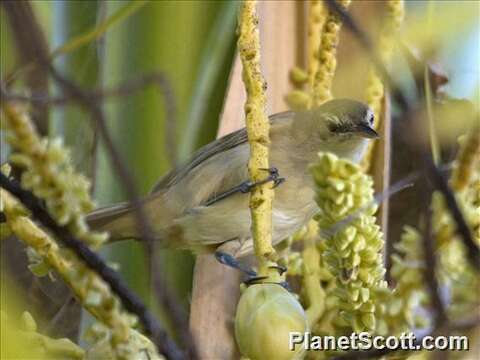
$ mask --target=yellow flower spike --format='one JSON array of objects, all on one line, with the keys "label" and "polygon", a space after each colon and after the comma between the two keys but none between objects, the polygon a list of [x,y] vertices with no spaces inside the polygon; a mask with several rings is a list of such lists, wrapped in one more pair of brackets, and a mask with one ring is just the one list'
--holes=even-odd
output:
[{"label": "yellow flower spike", "polygon": [[[115,359],[115,352],[111,345],[111,331],[100,323],[97,322],[87,329],[85,336],[86,341],[93,345],[87,349],[85,360],[110,359]],[[134,357],[135,360],[164,360],[165,358],[158,354],[154,344],[145,336],[134,329],[130,329],[129,343],[134,347],[141,350]]]},{"label": "yellow flower spike", "polygon": [[[442,195],[436,192],[432,195],[432,226],[438,250],[440,266],[439,277],[442,282],[449,284],[453,304],[450,308],[451,316],[455,316],[460,313],[473,311],[477,303],[476,297],[472,295],[471,288],[480,288],[480,277],[466,260],[466,249],[456,233],[456,225],[447,209]],[[462,138],[460,148],[455,161],[455,166],[451,176],[450,183],[454,190],[458,203],[471,230],[475,241],[480,245],[480,168],[479,164],[480,136],[477,129],[472,129],[467,135]]]},{"label": "yellow flower spike", "polygon": [[304,298],[307,304],[307,315],[309,327],[316,323],[323,314],[325,309],[325,300],[326,294],[320,283],[320,274],[321,264],[320,255],[315,245],[317,239],[318,229],[318,224],[314,221],[310,221],[307,227],[307,233],[304,237],[303,263],[304,267],[303,276],[303,287],[305,294]]},{"label": "yellow flower spike", "polygon": [[[314,176],[317,194],[316,200],[320,210],[317,218],[322,229],[327,231],[323,235],[326,248],[322,255],[328,270],[336,277],[336,287],[333,291],[343,300],[338,304],[341,317],[351,328],[361,331],[375,329],[375,303],[377,290],[386,287],[383,277],[385,271],[382,260],[381,251],[383,244],[382,234],[375,222],[374,214],[372,181],[369,176],[363,173],[359,166],[345,159],[341,159],[330,153],[319,153],[319,161],[311,166],[311,170]],[[349,216],[353,217],[348,224],[335,228]],[[336,229],[332,235],[327,230],[331,228]],[[368,315],[365,309],[369,309]]]},{"label": "yellow flower spike", "polygon": [[290,332],[297,332],[303,333],[308,331],[307,317],[302,307],[293,295],[278,284],[258,284],[248,287],[242,294],[237,308],[235,320],[235,335],[241,354],[252,360],[274,359],[278,360],[297,359],[301,358],[304,350],[301,346],[296,346],[294,351],[289,350]]},{"label": "yellow flower spike", "polygon": [[[21,316],[20,321],[13,321],[3,310],[0,314],[0,341],[1,345],[0,352],[1,359],[36,359],[40,360],[55,359],[76,360],[85,359],[85,351],[80,347],[68,339],[64,338],[57,339],[51,338],[38,332],[36,321],[30,313],[25,310]],[[10,307],[7,303],[8,311],[15,313],[15,309]]]},{"label": "yellow flower spike", "polygon": [[451,176],[450,184],[455,191],[461,191],[466,188],[472,178],[474,166],[480,155],[480,129],[476,128],[471,131],[466,136],[461,143],[461,145],[454,165],[454,169]]},{"label": "yellow flower spike", "polygon": [[297,66],[296,66],[291,69],[289,74],[290,76],[290,80],[295,86],[300,87],[305,84],[308,80],[308,75],[306,71],[301,68]]},{"label": "yellow flower spike", "polygon": [[[242,72],[242,77],[246,88],[247,98],[245,106],[246,122],[246,127],[250,149],[250,156],[248,164],[249,175],[252,182],[257,182],[265,178],[265,169],[269,169],[269,123],[266,113],[266,83],[261,73],[260,62],[260,44],[258,26],[258,18],[256,12],[256,1],[243,1],[240,10],[238,48],[243,67]],[[272,245],[272,206],[274,191],[270,182],[254,188],[250,196],[250,204],[252,223],[252,232],[255,254],[259,262],[259,275],[266,275],[274,273],[269,268],[269,261],[275,260],[275,251]]]},{"label": "yellow flower spike", "polygon": [[426,297],[426,293],[423,284],[423,254],[421,244],[421,234],[413,227],[406,226],[403,232],[400,241],[395,245],[396,253],[392,257],[391,277],[395,280],[396,286],[392,293],[378,294],[385,306],[380,316],[384,324],[383,335],[387,329],[389,334],[400,334],[413,328],[418,323],[419,317],[415,315],[414,311],[420,301]]},{"label": "yellow flower spike", "polygon": [[111,345],[117,358],[122,359],[131,359],[142,350],[131,341],[130,329],[136,322],[135,318],[123,311],[118,300],[111,292],[109,287],[96,273],[92,271],[68,249],[61,249],[51,237],[27,217],[23,215],[23,206],[8,192],[0,188],[0,196],[3,202],[7,222],[16,236],[27,245],[34,249],[38,255],[62,277],[65,282],[72,290],[84,308],[100,321],[107,325],[111,332]]},{"label": "yellow flower spike", "polygon": [[307,43],[308,45],[307,52],[308,50],[308,77],[310,89],[313,89],[315,78],[319,63],[318,58],[320,46],[322,29],[326,19],[327,12],[321,0],[313,0],[309,2]]},{"label": "yellow flower spike", "polygon": [[[332,81],[336,67],[336,52],[341,24],[340,19],[334,14],[329,11],[323,25],[318,55],[319,63],[315,73],[312,92],[314,105],[319,105],[328,100],[332,97],[331,92]],[[346,9],[349,5],[351,1],[349,0],[339,0],[338,3]]]},{"label": "yellow flower spike", "polygon": [[24,169],[21,180],[23,187],[31,191],[38,197],[45,201],[47,209],[59,224],[67,226],[72,233],[92,247],[97,248],[107,239],[106,234],[85,231],[84,215],[93,210],[94,204],[89,195],[90,183],[86,178],[75,172],[70,162],[70,156],[68,150],[64,148],[61,139],[48,140],[40,138],[26,112],[19,106],[7,102],[2,108],[7,136],[7,140],[15,151],[10,157],[10,161]]},{"label": "yellow flower spike", "polygon": [[291,109],[295,111],[300,111],[305,109],[308,108],[309,102],[310,104],[311,99],[310,95],[306,92],[302,90],[296,89],[295,89],[291,91],[285,96],[285,100],[287,104],[290,108]]},{"label": "yellow flower spike", "polygon": [[[399,29],[404,17],[404,0],[388,0],[386,3],[386,11],[385,22],[378,41],[378,53],[382,61],[388,66],[391,60],[394,46],[394,38]],[[384,93],[384,86],[373,66],[369,69],[369,73],[366,88],[366,103],[370,106],[374,113],[374,129],[378,129],[381,118]],[[362,162],[362,167],[366,172],[369,169],[375,142],[370,142]]]}]

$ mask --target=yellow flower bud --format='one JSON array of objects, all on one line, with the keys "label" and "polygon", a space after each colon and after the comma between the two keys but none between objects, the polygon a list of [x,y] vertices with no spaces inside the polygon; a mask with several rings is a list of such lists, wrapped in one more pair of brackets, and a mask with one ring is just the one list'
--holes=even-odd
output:
[{"label": "yellow flower bud", "polygon": [[303,308],[294,296],[282,287],[276,284],[257,284],[247,288],[243,293],[238,304],[235,321],[235,334],[238,345],[242,354],[252,360],[271,359],[281,360],[286,359],[299,359],[303,357],[304,349],[297,344],[294,351],[290,350],[290,332],[296,332],[305,333],[308,328],[306,315]]},{"label": "yellow flower bud", "polygon": [[311,99],[309,94],[303,91],[298,89],[295,89],[291,91],[285,96],[285,100],[289,107],[293,110],[298,110],[296,111],[302,110],[308,107],[308,103],[309,104]]}]

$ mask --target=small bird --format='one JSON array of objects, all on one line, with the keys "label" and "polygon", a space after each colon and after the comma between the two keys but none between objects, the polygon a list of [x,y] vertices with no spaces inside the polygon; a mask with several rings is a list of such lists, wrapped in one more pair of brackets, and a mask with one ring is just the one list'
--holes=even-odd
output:
[{"label": "small bird", "polygon": [[[198,253],[217,252],[226,253],[234,257],[240,257],[253,252],[248,192],[257,184],[250,183],[248,172],[249,146],[245,129],[241,129],[216,140],[198,150],[189,162],[175,169],[160,179],[150,194],[143,199],[143,206],[153,228],[156,240],[163,246],[191,250]],[[272,236],[274,245],[291,235],[309,221],[317,211],[313,182],[308,169],[308,164],[315,161],[319,151],[334,153],[338,156],[357,162],[362,158],[369,140],[379,137],[372,127],[374,118],[372,110],[363,103],[348,99],[334,99],[308,111],[298,112],[287,111],[270,116],[270,155],[269,162],[274,168],[266,169],[265,182],[272,181],[272,186],[276,186],[272,214],[273,229]],[[96,210],[86,218],[93,229],[110,232],[112,240],[139,238],[132,207],[127,202]]]}]

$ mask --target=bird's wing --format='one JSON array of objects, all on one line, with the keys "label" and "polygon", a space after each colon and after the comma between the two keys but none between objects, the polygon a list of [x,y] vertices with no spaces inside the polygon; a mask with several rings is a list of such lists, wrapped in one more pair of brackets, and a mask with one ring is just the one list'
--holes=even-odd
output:
[{"label": "bird's wing", "polygon": [[[208,144],[197,151],[188,163],[175,169],[161,178],[159,182],[155,186],[151,192],[154,193],[161,191],[174,185],[184,178],[188,173],[200,164],[211,157],[219,153],[221,153],[237,146],[247,141],[247,136],[246,129],[242,128],[218,139]],[[294,112],[288,111],[269,116],[270,122],[291,118]]]}]

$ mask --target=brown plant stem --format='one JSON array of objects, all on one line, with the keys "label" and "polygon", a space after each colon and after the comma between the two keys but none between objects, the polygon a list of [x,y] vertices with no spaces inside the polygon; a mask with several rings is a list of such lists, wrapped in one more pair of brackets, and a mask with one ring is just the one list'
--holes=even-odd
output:
[{"label": "brown plant stem", "polygon": [[[48,47],[46,38],[36,18],[29,1],[21,0],[22,1],[2,1],[2,5],[8,16],[19,55],[20,61],[23,65],[38,62],[39,57],[38,54],[48,52]],[[38,66],[33,66],[26,74],[26,81],[31,93],[35,95],[48,96],[48,74]],[[40,134],[44,136],[48,134],[48,104],[36,104],[32,116]]]}]

